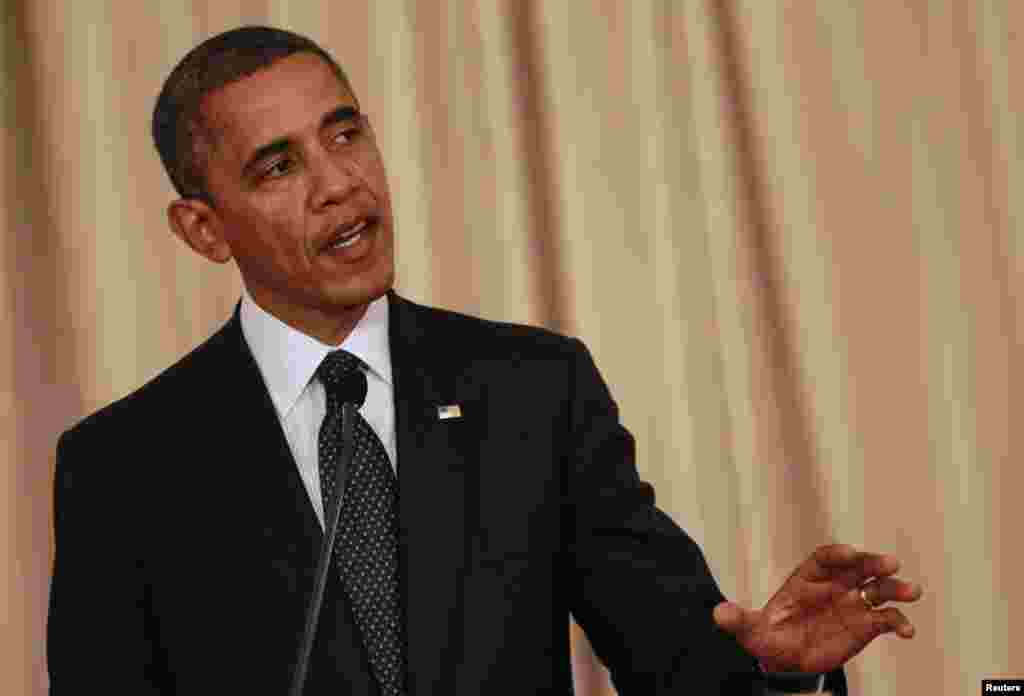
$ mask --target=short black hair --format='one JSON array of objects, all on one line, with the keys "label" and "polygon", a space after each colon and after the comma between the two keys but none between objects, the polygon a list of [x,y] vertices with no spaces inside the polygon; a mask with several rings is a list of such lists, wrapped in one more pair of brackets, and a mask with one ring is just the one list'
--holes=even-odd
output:
[{"label": "short black hair", "polygon": [[157,99],[152,118],[152,135],[161,159],[175,189],[182,198],[198,198],[213,206],[213,200],[207,189],[205,176],[206,158],[213,143],[213,132],[203,120],[201,104],[207,94],[268,67],[277,61],[298,52],[310,52],[323,59],[350,93],[355,97],[347,76],[334,58],[311,39],[289,31],[265,26],[243,26],[211,37],[194,48],[180,61],[167,78]]}]

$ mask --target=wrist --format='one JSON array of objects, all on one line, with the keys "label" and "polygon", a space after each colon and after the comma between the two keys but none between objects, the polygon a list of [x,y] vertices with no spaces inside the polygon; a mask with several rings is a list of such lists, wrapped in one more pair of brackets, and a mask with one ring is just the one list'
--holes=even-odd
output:
[{"label": "wrist", "polygon": [[761,680],[766,694],[820,693],[824,685],[825,673],[812,673],[798,672],[784,669],[772,670],[767,668],[778,666],[769,662],[768,664],[758,661],[762,674]]},{"label": "wrist", "polygon": [[785,664],[777,661],[761,659],[758,659],[758,664],[762,672],[770,674],[803,674],[799,670],[790,665]]}]

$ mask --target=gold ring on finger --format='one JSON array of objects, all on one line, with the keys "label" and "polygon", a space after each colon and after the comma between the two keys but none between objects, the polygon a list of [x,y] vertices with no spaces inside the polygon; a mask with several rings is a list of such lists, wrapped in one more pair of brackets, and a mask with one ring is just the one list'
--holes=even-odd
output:
[{"label": "gold ring on finger", "polygon": [[859,590],[859,594],[867,609],[871,610],[875,610],[883,605],[885,601],[882,601],[875,603],[869,597],[867,593],[867,587],[877,584],[873,582],[868,582],[861,586]]}]

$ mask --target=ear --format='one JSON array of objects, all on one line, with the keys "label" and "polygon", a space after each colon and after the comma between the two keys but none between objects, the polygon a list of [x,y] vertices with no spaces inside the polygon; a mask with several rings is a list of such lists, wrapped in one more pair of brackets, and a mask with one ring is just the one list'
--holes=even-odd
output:
[{"label": "ear", "polygon": [[170,203],[167,210],[168,220],[171,230],[195,252],[216,263],[225,263],[232,258],[232,252],[224,236],[222,227],[216,211],[200,199],[189,198],[176,200]]}]

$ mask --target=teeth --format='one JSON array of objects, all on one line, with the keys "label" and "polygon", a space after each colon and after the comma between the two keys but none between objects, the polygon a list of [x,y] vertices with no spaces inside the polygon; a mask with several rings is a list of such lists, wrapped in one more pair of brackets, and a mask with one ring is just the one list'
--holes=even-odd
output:
[{"label": "teeth", "polygon": [[357,234],[346,238],[334,244],[331,248],[334,249],[347,248],[355,244],[361,238],[361,234]]},{"label": "teeth", "polygon": [[361,237],[361,232],[367,225],[367,220],[362,220],[353,227],[349,231],[330,246],[331,249],[346,248],[355,244]]}]

